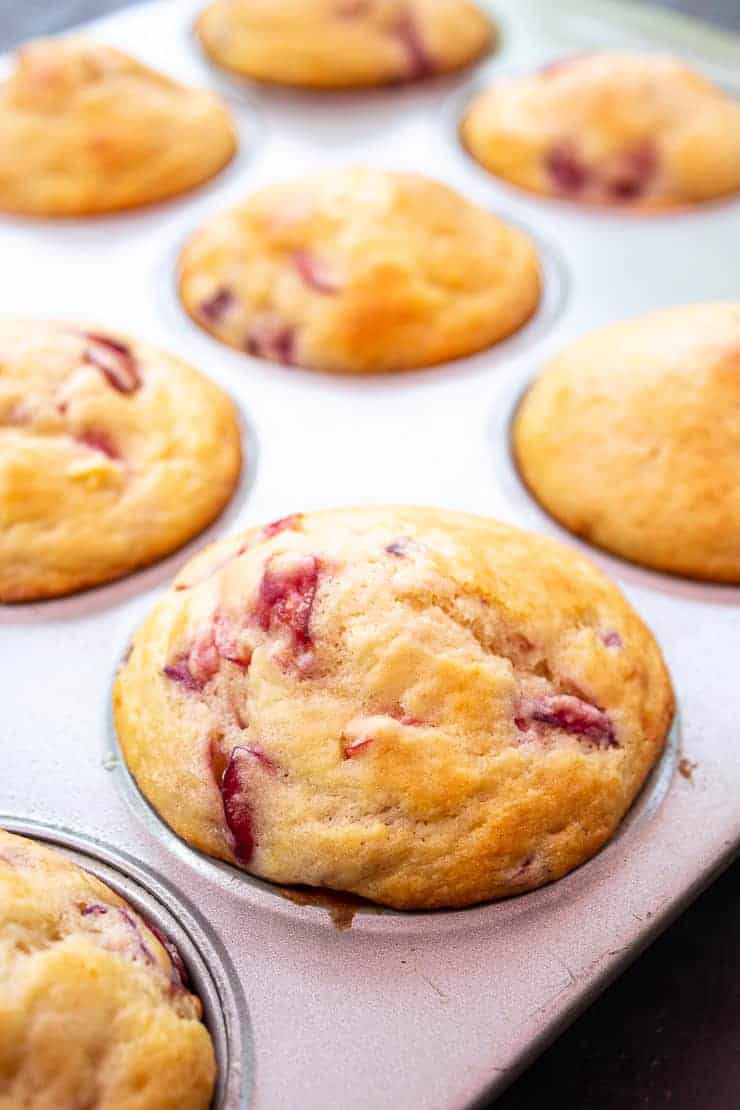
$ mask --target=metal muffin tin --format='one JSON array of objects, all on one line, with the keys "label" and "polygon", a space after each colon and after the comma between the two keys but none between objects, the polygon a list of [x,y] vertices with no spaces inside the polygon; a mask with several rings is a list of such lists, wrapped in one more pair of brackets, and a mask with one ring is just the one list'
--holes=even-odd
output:
[{"label": "metal muffin tin", "polygon": [[[739,41],[687,20],[632,5],[571,0],[500,0],[490,6],[501,27],[500,50],[476,70],[415,87],[356,93],[311,94],[258,86],[215,73],[192,42],[192,0],[161,0],[131,8],[90,26],[89,33],[187,81],[214,85],[227,93],[240,128],[244,151],[226,172],[198,191],[148,209],[95,219],[51,221],[0,218],[0,250],[8,274],[4,312],[83,320],[145,338],[192,362],[229,390],[243,412],[249,468],[238,498],[207,533],[167,560],[116,583],[56,601],[0,608],[5,770],[0,780],[0,824],[83,854],[81,862],[150,915],[179,943],[201,991],[226,1080],[223,1107],[371,1110],[459,1110],[498,1092],[730,862],[740,844],[740,746],[735,742],[740,696],[736,675],[740,635],[740,589],[689,582],[636,568],[578,542],[540,511],[519,479],[508,452],[509,425],[518,397],[550,353],[594,326],[667,305],[738,297],[737,244],[740,239],[740,203],[736,198],[682,214],[646,217],[591,211],[527,195],[490,176],[461,149],[456,132],[460,112],[474,90],[495,73],[529,66],[594,45],[675,49],[721,83],[738,92]],[[110,680],[133,631],[182,561],[208,539],[298,510],[382,502],[431,504],[488,514],[555,535],[588,552],[620,585],[662,643],[675,682],[681,714],[667,750],[617,836],[590,862],[557,883],[527,895],[460,911],[410,914],[349,906],[339,930],[326,907],[202,856],[168,830],[144,800],[122,765],[110,721]],[[532,233],[544,257],[545,297],[537,317],[517,335],[487,352],[436,369],[358,380],[271,365],[223,347],[188,320],[174,296],[176,251],[205,218],[262,185],[351,162],[427,172]],[[226,1064],[222,1029],[231,1040]]]},{"label": "metal muffin tin", "polygon": [[215,1050],[218,1072],[212,1110],[246,1109],[254,1068],[251,1033],[244,995],[230,959],[213,929],[190,903],[164,879],[128,856],[96,840],[50,825],[0,813],[0,827],[53,848],[96,877],[118,894],[176,945],[188,972],[189,986],[203,1003],[203,1020],[211,1035]]}]

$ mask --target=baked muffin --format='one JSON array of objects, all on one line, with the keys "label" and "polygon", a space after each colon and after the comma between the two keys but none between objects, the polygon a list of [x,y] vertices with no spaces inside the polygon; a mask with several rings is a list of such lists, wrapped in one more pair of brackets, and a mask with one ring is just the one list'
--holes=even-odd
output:
[{"label": "baked muffin", "polygon": [[75,1110],[93,1106],[102,1110],[206,1110],[210,1103],[216,1073],[213,1045],[201,1020],[202,1004],[188,989],[186,970],[174,945],[109,888],[58,853],[39,844],[0,830],[0,1106],[9,1110]]},{"label": "baked muffin", "polygon": [[200,41],[212,60],[225,68],[262,81],[316,88],[347,88],[413,81],[458,69],[474,61],[491,47],[495,33],[490,21],[471,0],[311,0],[310,5],[303,0],[214,0],[202,13],[196,26]]},{"label": "baked muffin", "polygon": [[210,92],[186,88],[116,50],[82,39],[40,40],[19,50],[16,72],[0,86],[0,210],[38,216],[87,216],[145,204],[181,193],[211,178],[230,160],[236,148],[236,134],[226,107]]},{"label": "baked muffin", "polygon": [[522,403],[514,427],[514,451],[524,479],[543,506],[571,531],[629,560],[672,573],[724,582],[740,582],[740,302],[675,308],[601,329],[572,344],[547,366]]},{"label": "baked muffin", "polygon": [[50,597],[111,580],[171,552],[207,526],[219,514],[234,490],[240,470],[240,433],[233,405],[221,390],[183,362],[137,341],[39,320],[0,320],[0,600],[8,602]]},{"label": "baked muffin", "polygon": [[576,55],[527,75],[502,77],[474,101],[462,123],[462,140],[472,154],[486,169],[517,186],[538,193],[586,203],[647,210],[668,209],[707,201],[740,189],[740,104],[680,61],[667,56],[604,52]]},{"label": "baked muffin", "polygon": [[674,709],[670,682],[654,639],[614,586],[591,565],[560,544],[475,516],[430,509],[370,508],[293,516],[210,547],[185,567],[141,628],[114,685],[115,717],[123,754],[140,788],[165,822],[194,847],[281,884],[300,883],[349,891],[399,909],[459,906],[528,890],[561,876],[591,856],[613,834],[662,748]]},{"label": "baked muffin", "polygon": [[273,361],[336,372],[359,373],[399,370],[429,365],[477,352],[517,330],[535,312],[540,296],[540,273],[536,252],[526,236],[446,187],[421,176],[356,168],[328,173],[301,182],[265,188],[239,206],[211,219],[187,245],[180,260],[179,283],[182,303],[195,322],[226,344]]}]

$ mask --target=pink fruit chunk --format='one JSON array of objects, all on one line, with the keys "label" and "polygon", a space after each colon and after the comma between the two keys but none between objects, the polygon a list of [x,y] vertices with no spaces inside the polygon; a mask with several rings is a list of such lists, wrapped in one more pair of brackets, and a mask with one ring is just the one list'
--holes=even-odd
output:
[{"label": "pink fruit chunk", "polygon": [[623,645],[621,637],[616,631],[612,630],[602,635],[602,642],[609,648],[617,650],[621,649]]},{"label": "pink fruit chunk", "polygon": [[274,521],[264,526],[261,531],[260,540],[264,541],[284,531],[299,531],[303,518],[303,514],[297,512]]},{"label": "pink fruit chunk", "polygon": [[607,193],[612,200],[626,202],[638,199],[647,189],[653,180],[658,164],[657,153],[653,144],[646,140],[625,154],[615,174],[607,183]]},{"label": "pink fruit chunk", "polygon": [[106,433],[98,429],[90,429],[75,437],[76,441],[84,446],[102,453],[112,460],[120,460],[122,457],[110,438]]},{"label": "pink fruit chunk", "polygon": [[96,902],[94,903],[89,903],[83,904],[80,908],[81,916],[97,916],[107,914],[109,907]]},{"label": "pink fruit chunk", "polygon": [[395,33],[406,53],[408,65],[407,78],[414,80],[432,76],[435,72],[436,66],[423,40],[417,23],[411,11],[406,9],[401,15],[395,26]]},{"label": "pink fruit chunk", "polygon": [[574,146],[569,141],[563,141],[553,146],[547,154],[545,160],[545,167],[549,175],[556,186],[561,192],[569,194],[576,194],[582,191],[588,183],[590,174],[587,168],[580,159]]},{"label": "pink fruit chunk", "polygon": [[274,776],[276,772],[275,763],[263,752],[259,748],[234,747],[222,778],[220,787],[226,823],[233,838],[234,852],[239,862],[246,865],[251,861],[255,846],[255,834],[253,808],[250,798],[250,785],[255,775],[266,774]]},{"label": "pink fruit chunk", "polygon": [[220,657],[215,642],[212,628],[196,638],[190,650],[180,654],[163,668],[163,672],[166,677],[193,692],[200,692],[217,672],[220,664]]},{"label": "pink fruit chunk", "polygon": [[327,263],[308,250],[295,250],[293,254],[293,262],[298,273],[305,284],[320,293],[326,295],[336,294],[339,290],[339,285],[335,276],[331,271]]},{"label": "pink fruit chunk", "polygon": [[198,314],[209,323],[214,324],[220,322],[227,313],[235,304],[235,298],[232,292],[224,287],[217,290],[211,297],[200,303],[197,310]]},{"label": "pink fruit chunk", "polygon": [[563,694],[554,694],[522,702],[517,709],[514,720],[517,728],[521,731],[527,731],[534,722],[565,731],[593,741],[600,747],[617,747],[618,743],[612,722],[603,711],[575,696]]},{"label": "pink fruit chunk", "polygon": [[84,360],[102,373],[110,386],[124,394],[131,394],[141,387],[142,383],[135,357],[127,345],[104,336],[88,333],[86,337],[90,342],[84,353]]},{"label": "pink fruit chunk", "polygon": [[368,737],[355,740],[350,743],[343,743],[343,758],[348,759],[355,758],[374,743],[374,737]]},{"label": "pink fruit chunk", "polygon": [[250,354],[287,365],[295,365],[295,333],[293,328],[272,318],[264,317],[254,321],[247,337],[246,348]]},{"label": "pink fruit chunk", "polygon": [[254,618],[259,627],[266,632],[284,629],[290,634],[291,651],[300,670],[311,664],[312,654],[311,618],[319,580],[319,560],[314,556],[305,556],[287,570],[273,569],[269,560],[264,571],[254,612]]}]

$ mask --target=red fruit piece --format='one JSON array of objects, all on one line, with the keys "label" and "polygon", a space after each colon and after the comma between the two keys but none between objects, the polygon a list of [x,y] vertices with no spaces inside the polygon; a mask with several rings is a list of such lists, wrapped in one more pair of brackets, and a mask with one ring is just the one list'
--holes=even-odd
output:
[{"label": "red fruit piece", "polygon": [[105,915],[110,908],[100,903],[85,903],[80,908],[81,916],[101,915]]},{"label": "red fruit piece", "polygon": [[312,642],[310,624],[319,578],[319,560],[314,556],[305,556],[287,569],[273,569],[269,559],[260,584],[258,597],[254,610],[254,620],[264,632],[274,631],[281,628],[288,631],[291,641],[291,650],[299,667],[304,667],[310,663]]},{"label": "red fruit piece", "polygon": [[590,176],[589,170],[581,161],[572,143],[564,141],[553,146],[546,155],[545,162],[545,167],[552,180],[559,190],[565,193],[574,194],[581,192],[588,183]]},{"label": "red fruit piece", "polygon": [[340,288],[337,281],[327,264],[310,251],[306,250],[297,250],[293,252],[293,262],[298,273],[305,284],[320,293],[327,295],[336,294]]},{"label": "red fruit piece", "polygon": [[609,631],[608,633],[602,634],[601,639],[605,646],[617,650],[621,649],[623,645],[620,635],[615,631]]},{"label": "red fruit piece", "polygon": [[215,292],[211,297],[200,303],[197,310],[198,314],[209,323],[218,323],[232,307],[235,303],[235,298],[232,292],[226,288],[222,287]]},{"label": "red fruit piece", "polygon": [[608,181],[606,186],[609,197],[615,201],[634,201],[646,191],[656,173],[658,164],[657,153],[652,143],[645,141],[625,154],[614,176]]},{"label": "red fruit piece", "polygon": [[124,394],[131,394],[141,387],[142,383],[136,360],[127,345],[104,336],[86,333],[86,337],[90,342],[84,353],[84,361],[101,371],[110,386]]},{"label": "red fruit piece", "polygon": [[293,328],[272,318],[264,317],[253,322],[252,326],[246,340],[246,349],[250,354],[287,365],[295,365],[295,333]]},{"label": "red fruit piece", "polygon": [[518,706],[514,719],[517,728],[521,731],[527,731],[533,723],[542,724],[593,740],[600,747],[619,747],[611,720],[604,712],[591,704],[575,696],[563,694],[553,694],[523,702]]},{"label": "red fruit piece", "polygon": [[407,554],[407,546],[408,542],[406,537],[400,537],[393,541],[386,546],[385,550],[387,553],[401,558],[405,558]]},{"label": "red fruit piece", "polygon": [[356,757],[364,750],[374,743],[374,737],[368,737],[355,740],[349,743],[344,743],[342,748],[343,754],[343,758],[348,759]]},{"label": "red fruit piece", "polygon": [[211,628],[197,637],[189,651],[179,655],[164,667],[163,672],[168,678],[182,685],[186,690],[200,692],[219,669],[220,659],[214,636],[214,630]]},{"label": "red fruit piece", "polygon": [[299,531],[303,518],[303,514],[297,513],[283,517],[264,526],[261,531],[260,540],[264,541],[284,531]]},{"label": "red fruit piece", "polygon": [[112,460],[120,460],[122,457],[110,438],[105,432],[95,429],[90,429],[75,437],[76,441],[90,449],[98,451],[102,453]]},{"label": "red fruit piece", "polygon": [[408,62],[408,71],[407,75],[409,79],[419,79],[431,76],[435,73],[435,64],[420,33],[418,25],[411,11],[406,9],[401,15],[395,26],[395,33],[406,53]]},{"label": "red fruit piece", "polygon": [[264,774],[275,775],[276,767],[272,760],[258,748],[240,747],[234,748],[221,780],[220,787],[226,823],[232,835],[235,855],[241,863],[247,865],[251,860],[255,846],[255,837],[253,809],[250,799],[250,785],[255,774]]}]

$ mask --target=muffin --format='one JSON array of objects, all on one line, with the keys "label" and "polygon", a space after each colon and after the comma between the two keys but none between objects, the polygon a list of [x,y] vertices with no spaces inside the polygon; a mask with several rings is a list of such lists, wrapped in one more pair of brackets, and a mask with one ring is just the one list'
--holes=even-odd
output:
[{"label": "muffin", "polygon": [[740,582],[740,306],[740,302],[678,307],[600,329],[571,345],[551,362],[526,396],[516,417],[513,440],[521,475],[543,507],[572,532],[628,560],[671,573],[724,582]]},{"label": "muffin", "polygon": [[214,63],[245,76],[268,82],[321,89],[373,86],[418,80],[461,68],[477,59],[490,48],[496,33],[490,21],[471,0],[313,0],[309,5],[302,0],[215,0],[201,13],[196,30],[204,48]]},{"label": "muffin", "polygon": [[488,170],[514,185],[539,194],[561,197],[578,202],[643,210],[669,209],[708,201],[740,189],[740,104],[677,59],[667,56],[606,52],[577,55],[522,76],[500,77],[488,90],[474,100],[462,123],[461,136],[470,153]]},{"label": "muffin", "polygon": [[540,272],[536,251],[526,236],[444,186],[419,175],[355,168],[260,190],[241,205],[211,219],[187,245],[180,259],[179,286],[182,303],[195,322],[226,344],[273,361],[334,372],[361,373],[404,370],[454,359],[486,348],[520,328],[537,308],[540,295]]},{"label": "muffin", "polygon": [[0,321],[0,600],[7,602],[51,597],[111,580],[169,553],[206,527],[219,514],[235,488],[241,466],[240,435],[234,407],[224,393],[188,365],[145,344],[115,335],[48,322],[7,319]]},{"label": "muffin", "polygon": [[0,830],[0,1105],[11,1110],[25,1106],[34,1110],[75,1110],[93,1106],[102,1110],[205,1110],[210,1105],[216,1070],[212,1042],[201,1020],[202,1004],[188,989],[186,970],[174,945],[109,888],[58,853],[39,844]]},{"label": "muffin", "polygon": [[593,855],[613,834],[663,747],[674,709],[670,681],[653,637],[614,586],[586,561],[555,542],[476,516],[432,509],[368,508],[292,516],[210,547],[186,566],[139,630],[114,687],[115,719],[124,757],[143,794],[177,834],[196,848],[280,884],[305,884],[348,891],[401,910],[462,905],[529,890],[563,875]]},{"label": "muffin", "polygon": [[230,160],[236,148],[236,133],[226,107],[210,92],[186,88],[118,51],[83,39],[48,40],[40,40],[19,50],[16,72],[0,86],[0,211],[39,216],[86,216],[146,204],[179,194],[211,178]]}]

